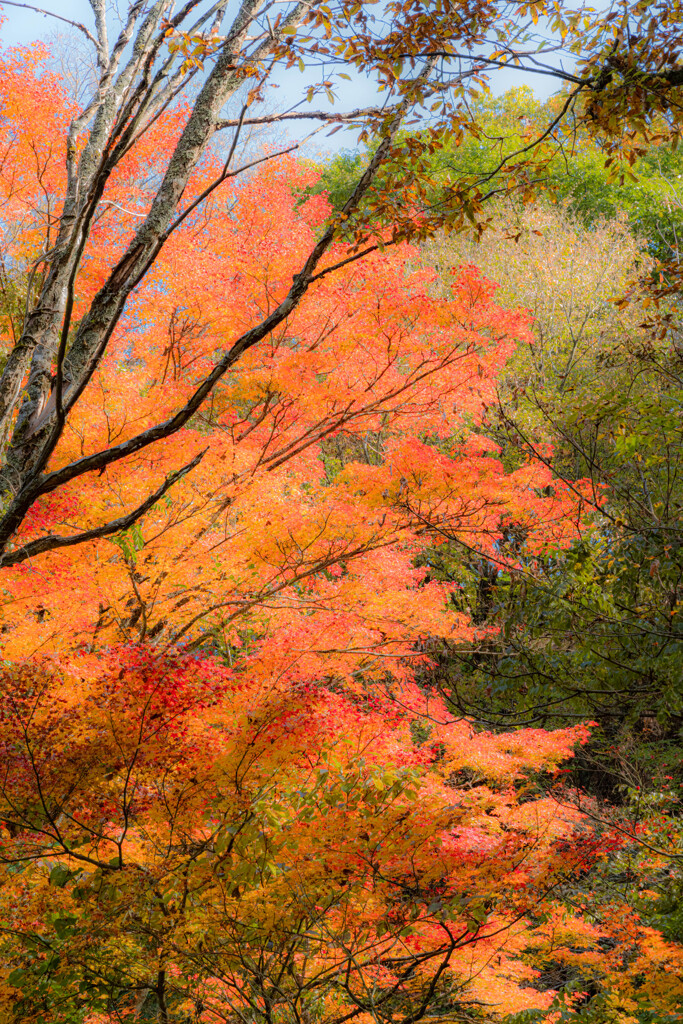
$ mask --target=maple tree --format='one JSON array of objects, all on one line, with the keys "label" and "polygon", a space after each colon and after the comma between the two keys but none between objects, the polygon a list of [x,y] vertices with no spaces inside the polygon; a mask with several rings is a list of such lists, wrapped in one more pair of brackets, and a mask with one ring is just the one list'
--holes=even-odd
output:
[{"label": "maple tree", "polygon": [[[638,922],[590,923],[553,901],[557,891],[610,847],[586,826],[590,819],[544,793],[586,729],[478,734],[414,679],[434,637],[458,644],[487,632],[429,571],[433,548],[450,542],[513,567],[533,565],[550,546],[558,552],[589,531],[585,483],[555,479],[546,452],[508,472],[482,427],[503,364],[531,329],[527,313],[500,308],[491,283],[472,266],[452,268],[445,293],[410,242],[479,211],[480,183],[468,181],[448,213],[423,208],[419,149],[399,128],[429,100],[439,103],[442,128],[468,131],[467,90],[480,71],[476,52],[455,84],[456,105],[444,100],[449,80],[434,45],[487,46],[541,6],[478,4],[423,13],[391,6],[392,29],[375,25],[364,6],[292,5],[284,16],[246,0],[231,27],[224,23],[227,6],[134,4],[113,47],[103,4],[94,0],[95,30],[76,25],[94,44],[101,79],[85,108],[68,95],[40,45],[2,55],[4,148],[1,166],[3,375],[0,380],[3,693],[0,736],[6,768],[1,784],[3,957],[2,1010],[8,1020],[108,1022],[121,1019],[282,1021],[419,1020],[428,1013],[571,1013],[579,995],[544,982],[541,964],[563,960],[595,972],[595,943],[624,934],[608,968],[622,1022],[639,1001],[641,971],[677,968],[679,954]],[[374,136],[372,155],[339,214],[314,190],[316,172],[291,160],[297,143],[237,157],[243,127],[297,118],[262,111],[264,91],[277,64],[289,70],[332,55],[384,82],[390,100],[380,111],[306,111],[302,119],[356,124]],[[650,994],[656,1012],[668,1012],[682,996],[673,984]],[[411,168],[386,189],[378,170],[409,156]],[[606,90],[588,64],[581,90]]]},{"label": "maple tree", "polygon": [[[161,659],[125,651],[115,658],[82,660],[66,672],[44,663],[6,674],[3,683],[3,753],[8,769],[2,785],[3,858],[20,867],[2,893],[6,997],[23,1019],[70,1020],[78,1007],[120,1019],[140,1011],[148,999],[161,1020],[271,1019],[419,1019],[435,1001],[482,1002],[507,1010],[550,1004],[554,993],[526,989],[535,972],[518,958],[530,938],[527,917],[558,881],[591,859],[591,843],[573,843],[581,815],[560,814],[553,799],[520,800],[514,787],[524,768],[553,772],[586,732],[582,727],[554,734],[478,736],[434,702],[430,741],[416,748],[410,732],[411,712],[387,709],[314,683],[294,688],[284,675],[259,679],[187,657]],[[462,788],[454,779],[474,771],[481,784]]]},{"label": "maple tree", "polygon": [[[432,294],[433,275],[416,268],[417,253],[406,246],[325,275],[264,347],[244,354],[238,374],[225,374],[204,410],[161,448],[36,500],[6,552],[3,579],[4,656],[25,668],[8,669],[3,697],[4,944],[6,1012],[30,1020],[150,1013],[162,1019],[217,1019],[242,1005],[242,1015],[316,1012],[336,1021],[390,1008],[413,1020],[454,990],[475,1001],[495,954],[497,1001],[509,1008],[548,1005],[554,995],[525,993],[526,913],[588,854],[551,799],[519,804],[511,787],[523,763],[552,770],[583,731],[539,737],[537,762],[526,753],[523,739],[479,741],[438,706],[432,745],[420,752],[409,729],[430,707],[409,680],[421,638],[433,632],[468,637],[475,628],[413,562],[427,541],[426,520],[491,550],[510,515],[527,525],[531,545],[573,537],[582,510],[571,494],[541,494],[549,475],[531,464],[506,477],[486,440],[474,433],[501,364],[528,327],[525,313],[504,313],[493,301],[493,287],[472,268],[454,275],[450,297]],[[130,436],[188,399],[234,326],[274,307],[328,212],[323,197],[299,202],[313,173],[291,162],[259,172],[201,218],[181,226],[158,257],[60,435],[51,473]],[[101,282],[124,204],[115,192],[107,215],[96,223],[71,314],[81,324]],[[470,760],[498,782],[488,801],[479,787],[466,817],[454,814],[451,775],[464,765],[461,747],[469,736]],[[31,245],[33,192],[8,172],[5,210],[15,226],[15,253]],[[346,445],[372,446],[375,458],[336,461],[322,442],[333,434]],[[37,64],[11,63],[4,82],[21,94]],[[163,654],[180,646],[222,654],[222,663]],[[150,174],[159,140],[152,133],[139,159]],[[65,109],[57,81],[50,91],[39,91],[57,115]],[[393,693],[385,708],[366,691],[373,680]],[[180,111],[159,120],[159,135],[172,132]],[[188,246],[202,274],[187,278]],[[23,129],[25,106],[6,104]],[[488,837],[493,808],[506,820]],[[341,263],[349,250],[340,245],[330,256]],[[452,862],[434,857],[451,844]],[[153,495],[136,507],[141,485]]]},{"label": "maple tree", "polygon": [[[233,674],[216,662],[127,651],[114,658],[85,658],[65,672],[43,662],[3,676],[3,753],[8,769],[2,784],[3,858],[15,866],[2,890],[4,1009],[24,1020],[124,1019],[197,1020],[418,1020],[428,1011],[484,1010],[495,1017],[517,1011],[552,1008],[555,990],[540,983],[544,961],[574,964],[585,974],[610,965],[595,959],[595,942],[617,934],[610,1001],[618,1020],[630,1020],[642,970],[659,970],[664,982],[647,996],[663,1009],[680,996],[680,982],[663,979],[680,965],[677,949],[622,912],[605,929],[563,909],[542,915],[541,903],[576,870],[590,866],[599,849],[581,814],[523,785],[526,772],[552,773],[586,734],[584,726],[551,733],[534,730],[498,735],[477,734],[433,700],[429,740],[417,747],[411,734],[412,710],[387,708],[323,686]],[[645,944],[637,959],[632,955],[634,934]],[[629,972],[618,970],[622,956],[629,957]]]},{"label": "maple tree", "polygon": [[[473,431],[494,391],[496,373],[528,328],[526,313],[499,309],[491,286],[471,268],[455,274],[448,298],[433,290],[434,274],[417,268],[418,254],[407,245],[349,263],[312,284],[310,295],[269,337],[267,344],[244,353],[238,369],[216,381],[209,401],[186,426],[157,447],[144,446],[136,455],[137,438],[190,402],[233,333],[276,306],[329,211],[324,196],[299,201],[314,173],[290,160],[224,192],[222,203],[177,228],[126,311],[86,391],[65,424],[49,472],[48,493],[34,502],[4,555],[4,650],[14,658],[45,649],[70,651],[77,645],[152,639],[158,647],[208,643],[227,653],[268,632],[280,644],[288,614],[306,652],[311,636],[337,663],[346,647],[371,654],[377,644],[394,658],[412,654],[416,639],[428,632],[467,636],[472,626],[445,609],[443,587],[427,584],[412,562],[427,540],[431,521],[486,549],[500,542],[504,521],[515,521],[529,532],[529,545],[568,541],[581,522],[580,503],[570,489],[543,496],[551,474],[531,464],[502,476],[493,447]],[[93,252],[83,266],[73,319],[83,324],[106,269],[124,198],[120,194],[93,230]],[[378,457],[335,466],[318,445],[333,434],[373,445]],[[17,252],[30,243],[18,213],[34,196],[16,195],[14,173],[8,175],[8,204],[17,203]],[[92,466],[104,450],[135,453],[69,481],[72,468]],[[341,242],[329,249],[332,263],[343,263],[348,251]],[[168,136],[181,112],[159,122],[158,132]],[[138,159],[153,166],[157,135]],[[197,273],[188,278],[186,253],[191,245]],[[61,109],[56,83],[49,101]],[[210,164],[202,171],[210,181],[216,169]]]}]

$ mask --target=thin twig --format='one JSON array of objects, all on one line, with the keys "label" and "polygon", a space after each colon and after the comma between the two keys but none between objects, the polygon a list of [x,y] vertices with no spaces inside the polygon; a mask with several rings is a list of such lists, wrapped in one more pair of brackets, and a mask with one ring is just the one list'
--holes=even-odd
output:
[{"label": "thin twig", "polygon": [[40,8],[31,4],[15,2],[17,0],[0,0],[0,6],[12,6],[31,10],[56,19],[66,23],[80,30],[93,44],[99,52],[98,42],[85,26],[81,23],[50,11]]}]

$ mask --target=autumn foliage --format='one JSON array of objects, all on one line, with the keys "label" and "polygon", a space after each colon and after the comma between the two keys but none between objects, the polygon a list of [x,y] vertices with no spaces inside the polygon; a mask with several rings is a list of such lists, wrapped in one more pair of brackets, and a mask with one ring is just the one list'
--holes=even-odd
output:
[{"label": "autumn foliage", "polygon": [[[417,747],[410,729],[416,713],[326,686],[255,679],[186,655],[169,659],[130,650],[81,661],[79,674],[42,663],[3,677],[3,759],[6,771],[2,792],[5,856],[23,867],[3,889],[2,918],[15,937],[4,944],[10,990],[32,1020],[42,1002],[53,1020],[69,1020],[78,1006],[123,1020],[139,1011],[150,994],[176,1019],[221,1020],[227,1009],[262,1020],[312,1013],[322,1021],[413,1018],[435,1002],[482,1003],[497,1012],[551,1004],[553,993],[533,989],[539,972],[520,958],[531,942],[530,918],[553,887],[591,860],[595,847],[576,812],[561,812],[549,797],[519,798],[524,771],[554,773],[586,730],[494,736],[474,734],[467,722],[454,721],[438,701],[431,702],[429,738]],[[420,695],[405,687],[402,701],[423,705]]]},{"label": "autumn foliage", "polygon": [[[334,635],[338,672],[347,647],[374,649],[379,639],[392,655],[410,653],[421,635],[471,636],[468,620],[446,611],[443,591],[412,566],[419,551],[452,534],[481,551],[493,551],[510,525],[524,531],[530,550],[573,538],[581,517],[576,494],[560,487],[545,495],[552,476],[539,464],[504,474],[494,445],[476,431],[483,412],[495,397],[496,375],[529,327],[526,314],[497,307],[494,287],[470,267],[454,268],[449,298],[440,298],[431,272],[418,269],[418,254],[404,245],[340,269],[314,284],[305,303],[262,344],[249,351],[217,386],[193,425],[160,445],[57,489],[34,503],[14,542],[16,550],[47,533],[72,534],[123,515],[194,456],[202,460],[130,531],[38,560],[27,559],[5,573],[2,609],[8,655],[97,643],[152,639],[164,649],[206,642],[207,634],[226,647],[240,648],[243,634],[267,635],[275,647],[288,630],[302,634],[290,651],[309,650],[314,635],[325,649]],[[51,470],[123,441],[173,412],[189,396],[221,350],[280,300],[328,211],[324,197],[300,200],[314,173],[282,159],[216,199],[172,236],[129,306],[82,401],[70,415]],[[141,152],[134,151],[114,182],[88,248],[73,316],[80,319],[131,230],[127,210],[145,209],[146,195],[129,184],[151,176],[159,137],[172,135],[176,115],[167,115]],[[35,225],[24,212],[40,202],[40,184],[30,178],[19,191],[13,170],[5,176],[6,216],[15,218],[17,259],[36,246]],[[347,452],[343,467],[324,441],[341,437]],[[193,186],[198,191],[214,170],[209,159]],[[347,252],[341,246],[329,253],[329,265],[342,261]],[[19,146],[12,156],[21,166],[27,158]],[[59,103],[58,91],[43,102]]]},{"label": "autumn foliage", "polygon": [[[590,530],[580,483],[561,484],[542,461],[507,471],[481,426],[503,365],[530,328],[528,314],[498,306],[494,286],[471,265],[451,268],[446,294],[407,243],[346,263],[350,253],[341,243],[332,246],[303,303],[224,375],[192,422],[162,442],[56,488],[36,501],[11,543],[17,561],[1,571],[2,675],[0,815],[2,822],[2,1010],[7,1020],[114,1022],[119,1020],[403,1023],[465,1011],[497,1019],[520,1010],[562,1013],[546,964],[579,964],[585,978],[594,964],[595,944],[616,936],[611,971],[623,979],[625,1014],[638,980],[625,969],[638,923],[590,926],[560,903],[561,888],[610,849],[583,814],[559,798],[560,766],[587,737],[587,728],[479,733],[415,678],[435,641],[480,642],[485,633],[429,573],[429,553],[446,541],[518,569]],[[266,156],[258,170],[237,185],[226,184],[173,234],[129,302],[81,400],[69,415],[48,470],[53,473],[174,414],[230,344],[283,299],[330,211],[325,197],[306,198],[316,173],[303,164]],[[64,186],[60,148],[52,143],[70,116],[67,101],[35,51],[3,58],[2,79],[6,139],[0,186],[5,247],[3,310],[6,348],[14,341],[20,310],[10,297],[35,286],[28,268],[50,241]],[[84,253],[72,319],[79,324],[148,207],[160,157],[180,131],[184,110],[166,110],[112,176]],[[129,528],[75,545],[73,536],[125,516],[172,477],[174,482]],[[211,151],[192,177],[187,199],[199,194],[222,163]],[[676,950],[655,942],[638,965],[679,966]],[[64,546],[41,554],[40,541],[58,534]],[[674,983],[662,1000],[681,997]]]}]

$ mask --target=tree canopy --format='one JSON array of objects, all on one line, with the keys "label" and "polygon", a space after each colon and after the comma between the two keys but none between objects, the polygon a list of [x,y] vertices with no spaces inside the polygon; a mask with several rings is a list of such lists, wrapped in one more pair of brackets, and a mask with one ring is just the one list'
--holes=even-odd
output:
[{"label": "tree canopy", "polygon": [[[117,14],[94,0],[87,24],[58,14],[92,48],[92,74],[68,77],[40,42],[1,53],[0,270],[0,634],[2,641],[0,724],[0,1021],[57,1024],[236,1022],[243,1024],[415,1024],[422,1020],[641,1024],[678,1019],[682,1009],[676,730],[680,720],[680,349],[677,330],[676,216],[656,245],[634,202],[622,217],[582,185],[605,164],[673,176],[680,125],[680,8],[623,2],[599,13],[546,2],[340,3],[131,3]],[[322,171],[300,155],[312,126],[356,128],[363,148]],[[545,106],[522,92],[491,99],[486,82],[507,66],[555,78],[561,92]],[[343,106],[345,74],[372,88],[372,106]],[[283,110],[271,99],[284,74],[288,90]],[[649,736],[663,743],[645,767]]]}]

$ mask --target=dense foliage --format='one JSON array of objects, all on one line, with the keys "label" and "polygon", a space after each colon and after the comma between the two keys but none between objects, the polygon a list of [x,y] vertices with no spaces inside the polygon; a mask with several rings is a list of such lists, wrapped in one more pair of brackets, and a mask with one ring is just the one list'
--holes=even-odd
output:
[{"label": "dense foliage", "polygon": [[[683,723],[680,445],[683,384],[678,316],[680,9],[625,2],[599,18],[540,3],[387,5],[381,25],[365,4],[290,3],[277,15],[248,0],[230,22],[227,5],[133,4],[113,46],[111,12],[93,0],[94,28],[71,22],[94,48],[91,88],[72,89],[43,45],[0,55],[0,231],[0,434],[0,637],[0,1023],[5,1024],[192,1024],[415,1024],[419,1021],[620,1024],[678,1021],[683,1013],[683,920],[680,734]],[[322,62],[367,76],[388,95],[383,108],[271,112],[263,97],[277,69],[292,77]],[[242,129],[299,119],[358,126],[366,151],[344,154],[322,169],[291,156],[298,144],[243,145]],[[485,70],[509,63],[556,76],[566,90],[544,105],[523,89],[496,99],[480,91]],[[533,28],[544,13],[576,61],[574,73],[550,64]],[[327,79],[302,91],[309,102],[337,87]]]}]

